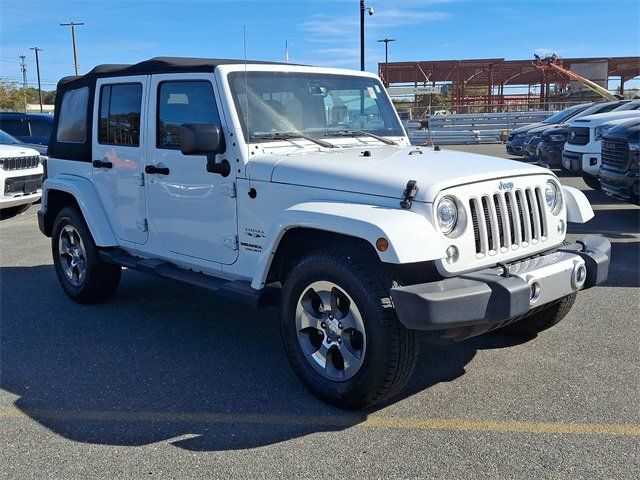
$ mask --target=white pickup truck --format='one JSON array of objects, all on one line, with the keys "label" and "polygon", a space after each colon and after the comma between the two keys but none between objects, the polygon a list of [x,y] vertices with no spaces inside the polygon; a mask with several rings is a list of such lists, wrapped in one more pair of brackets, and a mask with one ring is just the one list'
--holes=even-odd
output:
[{"label": "white pickup truck", "polygon": [[610,112],[586,116],[569,122],[569,131],[562,155],[562,163],[564,168],[580,174],[588,186],[599,191],[601,187],[598,177],[601,164],[601,158],[602,138],[610,129],[632,118],[640,118],[640,101],[633,100],[622,107]]},{"label": "white pickup truck", "polygon": [[22,146],[6,145],[0,145],[0,216],[5,217],[12,216],[26,209],[41,198],[41,187],[43,176],[43,168],[40,155],[36,150]]},{"label": "white pickup truck", "polygon": [[380,79],[373,74],[335,69],[230,60],[158,58],[129,66],[98,66],[84,76],[63,79],[58,86],[56,111],[39,222],[41,231],[51,238],[55,269],[65,294],[81,304],[105,301],[116,291],[123,267],[178,280],[260,307],[278,305],[281,312],[281,331],[288,358],[301,381],[321,399],[344,408],[358,408],[385,400],[403,388],[416,362],[418,344],[416,330],[432,330],[457,341],[499,328],[517,335],[534,335],[560,321],[572,307],[577,291],[602,283],[608,275],[610,244],[605,238],[587,237],[571,246],[565,242],[567,222],[587,222],[594,214],[582,192],[562,185],[550,170],[503,159],[411,145]]}]

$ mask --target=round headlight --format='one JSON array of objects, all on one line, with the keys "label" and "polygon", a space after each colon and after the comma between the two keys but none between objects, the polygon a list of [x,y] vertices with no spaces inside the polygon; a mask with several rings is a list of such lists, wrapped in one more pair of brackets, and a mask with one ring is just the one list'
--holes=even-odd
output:
[{"label": "round headlight", "polygon": [[558,188],[556,184],[552,181],[548,181],[545,188],[545,200],[548,207],[552,210],[556,206],[558,199]]},{"label": "round headlight", "polygon": [[448,234],[455,228],[458,218],[458,210],[455,201],[449,197],[444,197],[439,201],[437,208],[437,214],[439,226],[443,233]]}]

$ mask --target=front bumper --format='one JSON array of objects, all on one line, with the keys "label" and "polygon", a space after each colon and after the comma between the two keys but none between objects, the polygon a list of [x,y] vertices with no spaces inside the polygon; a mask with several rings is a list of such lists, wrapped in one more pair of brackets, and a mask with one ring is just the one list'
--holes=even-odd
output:
[{"label": "front bumper", "polygon": [[564,142],[555,144],[547,142],[543,140],[538,146],[538,159],[542,162],[546,163],[551,167],[558,167],[562,166],[562,153]]},{"label": "front bumper", "polygon": [[532,138],[524,147],[524,156],[530,159],[537,159],[538,155],[538,153],[537,149],[540,142],[540,138]]},{"label": "front bumper", "polygon": [[626,201],[631,201],[640,197],[640,173],[637,169],[624,172],[618,172],[603,168],[600,169],[600,179],[602,190],[608,195]]},{"label": "front bumper", "polygon": [[508,272],[506,276],[502,268],[493,268],[439,281],[390,289],[391,296],[400,322],[407,328],[417,330],[447,330],[482,325],[489,327],[527,314],[530,310],[552,302],[579,290],[588,288],[605,282],[608,275],[611,245],[604,237],[586,236],[582,242],[562,247],[554,252],[508,265]]},{"label": "front bumper", "polygon": [[598,176],[601,162],[601,153],[584,153],[569,151],[565,149],[562,154],[562,163],[565,168],[580,174],[587,174],[593,176]]},{"label": "front bumper", "polygon": [[524,144],[524,138],[515,138],[506,142],[506,150],[508,154],[519,156],[524,156],[524,149],[523,151]]}]

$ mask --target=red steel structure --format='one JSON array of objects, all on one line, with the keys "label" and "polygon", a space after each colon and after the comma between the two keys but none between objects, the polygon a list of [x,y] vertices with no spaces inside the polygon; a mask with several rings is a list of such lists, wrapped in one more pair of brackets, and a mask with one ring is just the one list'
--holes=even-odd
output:
[{"label": "red steel structure", "polygon": [[[564,75],[551,69],[539,70],[533,60],[506,60],[502,58],[483,59],[394,62],[388,63],[388,71],[383,62],[378,64],[379,75],[389,86],[410,85],[416,86],[450,84],[451,108],[457,111],[461,106],[483,105],[489,110],[493,107],[505,106],[505,101],[511,97],[505,94],[505,87],[524,86],[530,91],[533,86],[540,92],[534,95],[528,94],[526,99],[547,109],[551,103],[561,101],[556,92],[564,92],[571,79]],[[619,77],[621,81],[620,93],[624,93],[624,84],[629,80],[640,76],[640,57],[599,57],[595,58],[562,58],[564,66],[603,62],[607,62],[607,78]],[[465,87],[483,87],[484,94],[465,95]],[[568,100],[565,95],[564,102]]]}]

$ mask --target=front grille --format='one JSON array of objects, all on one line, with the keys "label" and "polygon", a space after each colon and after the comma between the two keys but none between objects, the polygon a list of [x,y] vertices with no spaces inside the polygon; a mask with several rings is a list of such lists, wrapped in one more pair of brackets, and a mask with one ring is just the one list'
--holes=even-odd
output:
[{"label": "front grille", "polygon": [[602,146],[602,165],[617,170],[623,171],[627,170],[629,150],[627,141],[624,139],[604,139]]},{"label": "front grille", "polygon": [[491,255],[501,252],[505,252],[513,248],[524,247],[547,239],[547,225],[542,190],[538,187],[506,192],[502,192],[491,195],[484,195],[480,198],[471,198],[469,202],[472,222],[475,238],[476,252],[478,256]]},{"label": "front grille", "polygon": [[590,129],[587,127],[571,127],[568,136],[567,143],[577,145],[587,145],[590,140]]},{"label": "front grille", "polygon": [[40,156],[29,156],[27,157],[3,158],[1,164],[0,164],[4,170],[20,170],[25,169],[34,168],[38,166],[40,162]]}]

